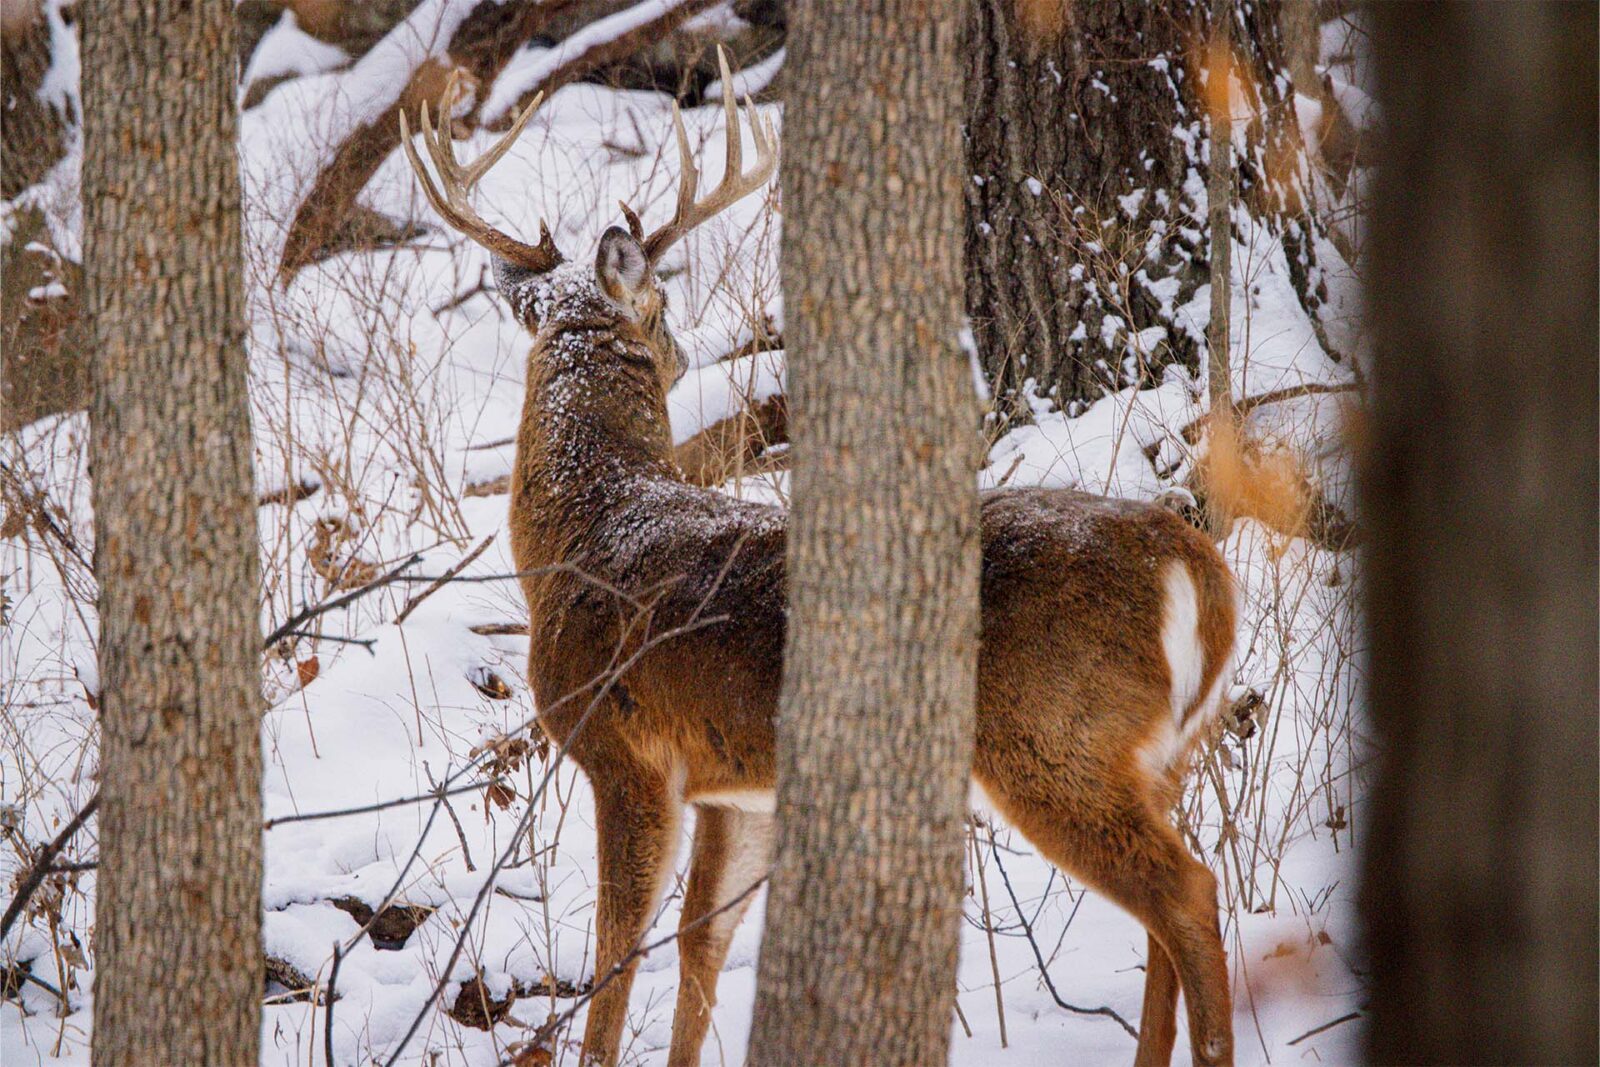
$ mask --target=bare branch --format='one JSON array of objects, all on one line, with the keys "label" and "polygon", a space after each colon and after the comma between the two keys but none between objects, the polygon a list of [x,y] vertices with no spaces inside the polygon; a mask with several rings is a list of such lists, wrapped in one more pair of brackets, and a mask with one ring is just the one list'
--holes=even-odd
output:
[{"label": "bare branch", "polygon": [[33,863],[0,921],[0,939],[10,930],[45,877],[49,874],[54,859],[96,810],[100,801],[100,793],[98,789],[53,840],[37,853]]}]

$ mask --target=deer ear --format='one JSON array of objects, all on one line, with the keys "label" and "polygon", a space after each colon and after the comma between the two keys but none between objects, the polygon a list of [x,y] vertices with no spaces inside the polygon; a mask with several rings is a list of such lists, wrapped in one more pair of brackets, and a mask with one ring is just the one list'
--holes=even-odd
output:
[{"label": "deer ear", "polygon": [[620,227],[611,227],[602,236],[596,258],[596,278],[603,292],[614,302],[631,315],[634,309],[634,298],[647,284],[649,272],[648,261],[642,246],[638,240]]}]

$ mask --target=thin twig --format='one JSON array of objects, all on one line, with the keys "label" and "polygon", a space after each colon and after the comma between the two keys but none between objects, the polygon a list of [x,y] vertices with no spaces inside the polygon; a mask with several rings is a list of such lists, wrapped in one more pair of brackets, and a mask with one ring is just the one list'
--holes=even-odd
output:
[{"label": "thin twig", "polygon": [[264,639],[263,646],[269,648],[283,638],[290,635],[305,623],[319,616],[347,605],[374,591],[398,580],[405,571],[421,562],[422,556],[418,554],[412,556],[388,573],[350,592],[318,605],[303,609],[280,626]]},{"label": "thin twig", "polygon": [[394,625],[400,626],[415,608],[445,585],[453,580],[485,551],[494,540],[496,535],[490,534],[453,567],[428,585],[419,593],[407,600],[401,611],[394,620]]},{"label": "thin twig", "polygon": [[488,281],[488,267],[480,267],[479,281],[473,286],[446,302],[429,310],[436,316],[460,307],[473,298],[481,294],[493,294],[496,290]]},{"label": "thin twig", "polygon": [[[598,976],[587,991],[578,997],[559,1016],[553,1016],[541,1025],[529,1041],[536,1045],[550,1038],[610,983],[617,978],[635,962],[644,959],[651,953],[675,941],[721,915],[738,907],[768,882],[770,875],[764,875],[731,900],[685,924],[680,925],[676,930],[652,943],[637,946],[621,958],[602,976]],[[504,1060],[498,1067],[508,1067],[514,1060]]]},{"label": "thin twig", "polygon": [[[438,799],[443,806],[452,823],[457,834],[466,868],[469,873],[475,873],[477,869],[473,861],[463,828],[457,816],[447,798],[441,792]],[[432,785],[432,774],[425,760],[423,764],[424,770]]]},{"label": "thin twig", "polygon": [[336,997],[336,982],[343,956],[342,945],[336,940],[333,944],[333,953],[326,997],[324,1032],[325,1067],[335,1067],[333,1053],[333,1036],[334,1008]]},{"label": "thin twig", "polygon": [[[1117,1012],[1108,1006],[1090,1007],[1077,1006],[1063,1000],[1055,988],[1031,925],[1022,908],[999,856],[998,849],[991,848],[991,852],[1006,889],[1021,922],[1024,934],[1035,956],[1039,971],[1049,993],[1060,1008],[1079,1014],[1105,1016],[1114,1020],[1137,1042],[1139,1032]],[[993,828],[989,827],[988,833],[992,846],[994,838]]]},{"label": "thin twig", "polygon": [[99,867],[97,859],[83,861],[55,864],[46,871],[46,875],[80,873],[95,870]]},{"label": "thin twig", "polygon": [[1310,1030],[1287,1042],[1288,1046],[1293,1046],[1307,1039],[1332,1029],[1347,1022],[1355,1020],[1361,1017],[1361,1011],[1353,1011]]},{"label": "thin twig", "polygon": [[368,934],[386,910],[394,904],[403,885],[406,876],[420,854],[431,828],[444,801],[444,796],[438,796],[414,848],[388,891],[380,901],[380,906],[374,910],[371,916],[351,938],[345,942],[344,951],[347,953],[353,950],[362,938]]},{"label": "thin twig", "polygon": [[319,634],[296,630],[282,635],[282,637],[301,637],[338,643],[361,646],[371,653],[376,645],[376,639],[357,638],[323,633]]},{"label": "thin twig", "polygon": [[1008,1041],[1002,985],[998,965],[994,926],[987,887],[984,866],[978,853],[975,829],[976,824],[969,824],[969,839],[972,843],[972,854],[977,872],[984,918],[984,923],[994,987],[999,1033],[1002,1049],[1008,1048]]},{"label": "thin twig", "polygon": [[[340,809],[286,815],[264,820],[263,827],[264,831],[288,824],[368,814],[436,799],[441,795],[440,790],[426,793]],[[443,796],[452,796],[485,788],[495,783],[489,780],[456,787],[442,791]]]}]

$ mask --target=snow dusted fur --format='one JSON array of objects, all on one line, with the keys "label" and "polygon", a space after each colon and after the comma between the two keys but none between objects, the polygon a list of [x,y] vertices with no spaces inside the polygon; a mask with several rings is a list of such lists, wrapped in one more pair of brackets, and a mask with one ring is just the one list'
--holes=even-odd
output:
[{"label": "snow dusted fur", "polygon": [[[737,178],[736,155],[719,190],[697,204],[689,181],[673,223],[646,240],[635,218],[603,235],[592,269],[565,263],[547,237],[531,249],[471,216],[456,176],[482,170],[449,166],[441,197],[474,239],[492,249],[500,293],[533,338],[511,485],[510,537],[529,612],[529,677],[543,729],[581,765],[593,788],[598,842],[597,982],[583,1041],[586,1062],[616,1063],[640,943],[672,874],[683,805],[698,806],[695,837],[680,930],[680,977],[669,1064],[697,1065],[729,940],[770,857],[774,738],[785,638],[785,512],[689,484],[675,462],[666,395],[686,364],[665,323],[665,300],[653,272],[662,242],[755,180]],[[1232,1064],[1231,1004],[1213,874],[1188,853],[1168,818],[1178,794],[1181,753],[1213,706],[1236,628],[1231,576],[1212,543],[1164,508],[1073,492],[1017,489],[988,493],[982,500],[982,593],[974,784],[1049,859],[1126,908],[1148,929],[1148,964],[1137,1065],[1168,1064],[1175,1039],[1177,993],[1185,990],[1192,1048],[1199,1064]]]},{"label": "snow dusted fur", "polygon": [[[582,766],[596,792],[600,861],[596,974],[606,974],[642,937],[673,867],[681,805],[700,807],[683,918],[680,984],[670,1063],[697,1064],[719,973],[742,906],[690,927],[755,882],[765,870],[774,769],[774,733],[784,645],[785,513],[687,484],[674,462],[665,395],[683,368],[676,346],[643,291],[612,298],[614,254],[603,253],[589,272],[569,266],[531,277],[501,269],[506,299],[534,336],[512,485],[511,532],[518,567],[530,611],[530,676],[544,729]],[[999,811],[1051,859],[1128,908],[1150,931],[1149,969],[1138,1064],[1168,1062],[1179,982],[1189,993],[1191,1037],[1201,1063],[1231,1062],[1230,1001],[1211,873],[1188,854],[1168,820],[1184,749],[1213,709],[1234,636],[1232,578],[1210,542],[1165,509],[1066,491],[1010,490],[983,497],[982,629],[974,778]],[[586,1056],[606,1064],[616,1059],[633,971],[631,964],[593,1000],[585,1038]],[[579,731],[579,721],[610,666],[639,655]],[[651,637],[698,621],[702,626],[652,646]],[[633,239],[617,228],[601,244]]]}]

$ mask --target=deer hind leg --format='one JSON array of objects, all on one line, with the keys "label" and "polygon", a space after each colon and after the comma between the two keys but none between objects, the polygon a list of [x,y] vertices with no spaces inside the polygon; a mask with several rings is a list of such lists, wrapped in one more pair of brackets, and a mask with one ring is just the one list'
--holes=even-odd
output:
[{"label": "deer hind leg", "polygon": [[1179,989],[1178,975],[1171,958],[1154,935],[1148,936],[1145,990],[1139,1030],[1140,1035],[1134,1067],[1164,1067],[1169,1064],[1176,1037],[1176,1008]]},{"label": "deer hind leg", "polygon": [[1146,981],[1145,1012],[1136,1062],[1141,1067],[1169,1063],[1173,1038],[1173,1002],[1179,983],[1185,995],[1194,1061],[1207,1067],[1224,1067],[1233,1063],[1231,1007],[1227,969],[1218,920],[1215,877],[1187,852],[1176,830],[1159,814],[1161,791],[1147,784],[1142,771],[1084,767],[1066,780],[1079,784],[1052,790],[1048,799],[1008,796],[1004,781],[982,782],[1008,819],[1053,862],[1081,878],[1128,911],[1145,926],[1152,944]]},{"label": "deer hind leg", "polygon": [[733,935],[755,894],[746,892],[767,874],[771,859],[773,828],[772,815],[710,806],[699,807],[693,849],[680,926],[680,977],[668,1065],[672,1067],[697,1066],[716,1000],[716,987]]},{"label": "deer hind leg", "polygon": [[610,1065],[617,1063],[630,993],[639,960],[628,958],[646,933],[663,896],[673,868],[682,810],[682,783],[665,774],[639,766],[621,767],[608,765],[605,779],[594,779],[598,834],[599,880],[596,914],[596,983],[606,982],[591,1001],[584,1037],[583,1063]]}]

